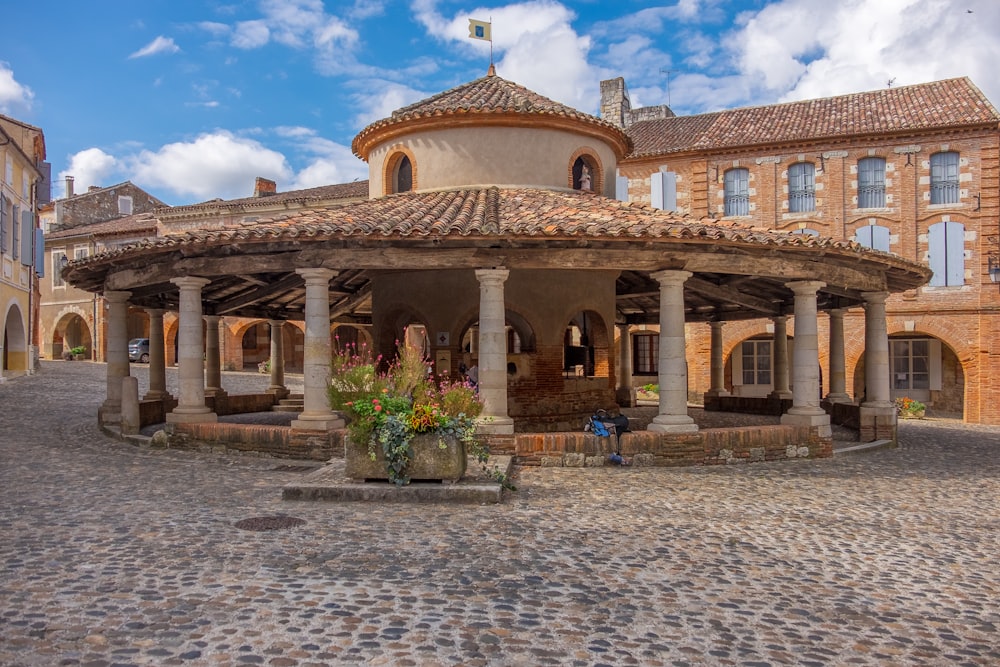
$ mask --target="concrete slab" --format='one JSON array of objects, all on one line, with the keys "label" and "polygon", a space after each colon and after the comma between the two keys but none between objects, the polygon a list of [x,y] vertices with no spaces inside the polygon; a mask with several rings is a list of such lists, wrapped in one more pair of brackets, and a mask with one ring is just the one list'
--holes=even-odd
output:
[{"label": "concrete slab", "polygon": [[843,447],[840,443],[834,443],[834,456],[861,454],[884,449],[888,449],[896,447],[895,441],[890,440],[875,440],[875,441],[864,443],[843,443]]},{"label": "concrete slab", "polygon": [[[470,456],[466,474],[458,483],[437,483],[415,482],[405,486],[397,486],[387,481],[362,482],[345,477],[343,459],[333,459],[317,471],[305,475],[295,483],[284,486],[282,490],[282,500],[353,502],[357,501],[380,502],[477,504],[500,503],[503,497],[503,486],[483,471],[479,462]],[[513,466],[513,458],[509,456],[491,456],[486,465],[488,470],[499,470],[510,476]]]}]

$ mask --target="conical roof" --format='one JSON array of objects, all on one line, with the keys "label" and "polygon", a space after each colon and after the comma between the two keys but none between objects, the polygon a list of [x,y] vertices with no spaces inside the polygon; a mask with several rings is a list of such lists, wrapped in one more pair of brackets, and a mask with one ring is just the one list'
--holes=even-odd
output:
[{"label": "conical roof", "polygon": [[613,124],[560,103],[498,76],[491,70],[490,74],[394,111],[391,116],[368,125],[353,139],[352,148],[355,154],[366,160],[370,150],[375,144],[413,129],[425,129],[429,123],[452,125],[458,122],[489,124],[498,123],[510,123],[513,118],[532,123],[541,122],[563,127],[568,123],[574,125],[590,134],[598,133],[607,141],[621,150],[623,155],[631,150],[631,143],[624,131]]}]

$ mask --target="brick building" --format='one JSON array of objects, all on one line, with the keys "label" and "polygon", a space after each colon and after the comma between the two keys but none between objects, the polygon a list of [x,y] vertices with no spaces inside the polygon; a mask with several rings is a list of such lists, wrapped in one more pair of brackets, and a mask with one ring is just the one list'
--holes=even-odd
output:
[{"label": "brick building", "polygon": [[[991,282],[989,267],[1000,265],[1000,114],[967,78],[820,99],[678,117],[665,106],[631,110],[623,79],[602,82],[602,117],[624,128],[635,144],[632,153],[618,163],[618,197],[694,216],[751,224],[764,229],[847,240],[929,265],[935,273],[929,284],[891,297],[887,302],[893,396],[917,398],[939,413],[960,414],[969,422],[1000,424],[1000,286]],[[763,396],[775,392],[774,331],[788,330],[790,349],[794,347],[794,319],[782,312],[755,320],[724,324],[725,390],[739,396]],[[865,396],[863,309],[849,308],[830,312],[844,319],[847,391],[855,402]],[[710,325],[687,323],[690,398],[699,402],[709,387]],[[632,318],[630,327],[634,385],[656,381],[656,326]],[[820,320],[823,396],[830,394],[828,317]]]}]

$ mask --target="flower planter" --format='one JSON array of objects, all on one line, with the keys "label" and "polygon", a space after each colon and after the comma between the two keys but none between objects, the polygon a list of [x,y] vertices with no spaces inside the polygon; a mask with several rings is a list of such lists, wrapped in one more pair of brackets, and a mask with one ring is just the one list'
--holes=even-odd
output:
[{"label": "flower planter", "polygon": [[918,411],[903,412],[898,415],[900,419],[923,419],[925,415],[925,410],[920,410]]},{"label": "flower planter", "polygon": [[[412,481],[448,481],[457,482],[465,473],[467,461],[464,442],[452,436],[441,437],[433,433],[416,435],[411,442],[413,455],[406,469],[406,473]],[[380,446],[376,446],[376,457],[374,461],[369,456],[368,445],[347,441],[345,449],[345,472],[347,477],[359,480],[388,480],[387,463]]]}]

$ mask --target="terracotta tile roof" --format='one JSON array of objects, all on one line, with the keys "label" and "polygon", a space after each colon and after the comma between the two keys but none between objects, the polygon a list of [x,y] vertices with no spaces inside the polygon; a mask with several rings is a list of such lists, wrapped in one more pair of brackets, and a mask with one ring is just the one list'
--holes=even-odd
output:
[{"label": "terracotta tile roof", "polygon": [[155,236],[157,228],[156,214],[147,212],[106,221],[78,226],[63,230],[51,232],[45,235],[46,241],[88,236],[141,235]]},{"label": "terracotta tile roof", "polygon": [[734,147],[808,140],[822,140],[835,137],[886,134],[900,131],[999,123],[1000,113],[967,77],[929,83],[784,104],[736,109],[692,116],[682,116],[635,123],[627,130],[635,146],[630,158],[689,151],[702,151]]},{"label": "terracotta tile roof", "polygon": [[623,144],[628,145],[627,135],[614,124],[557,102],[493,74],[484,77],[437,94],[393,112],[390,117],[374,122],[363,129],[355,138],[351,146],[355,154],[364,159],[362,148],[368,137],[394,125],[416,120],[460,116],[522,115],[540,117],[560,117],[577,121],[600,128],[604,131],[617,137]]},{"label": "terracotta tile roof", "polygon": [[579,191],[490,187],[482,188],[405,193],[319,210],[299,210],[235,227],[194,231],[150,239],[80,261],[85,263],[107,259],[109,254],[133,252],[138,249],[225,245],[235,242],[272,242],[291,240],[372,237],[385,240],[423,237],[458,240],[462,237],[501,237],[523,239],[688,239],[723,240],[738,243],[859,250],[857,243],[807,235],[792,234],[730,222],[689,217]]},{"label": "terracotta tile roof", "polygon": [[248,197],[230,200],[215,199],[199,203],[181,206],[175,206],[164,212],[168,215],[174,213],[185,213],[223,208],[240,208],[263,207],[279,203],[294,202],[306,202],[310,200],[365,198],[369,197],[369,181],[367,179],[347,183],[335,184],[277,193],[260,197]]}]

